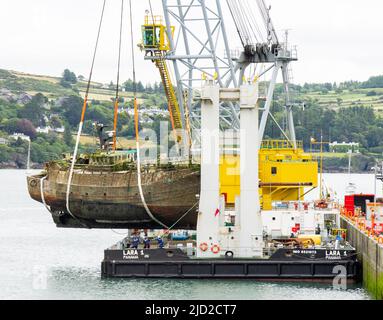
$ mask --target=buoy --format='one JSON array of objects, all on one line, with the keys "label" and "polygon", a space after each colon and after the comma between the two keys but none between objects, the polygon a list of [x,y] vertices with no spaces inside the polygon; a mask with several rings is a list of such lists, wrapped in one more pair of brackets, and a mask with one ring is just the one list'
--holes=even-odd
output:
[{"label": "buoy", "polygon": [[206,252],[208,249],[208,244],[206,243],[201,243],[199,248],[200,248],[201,251]]}]

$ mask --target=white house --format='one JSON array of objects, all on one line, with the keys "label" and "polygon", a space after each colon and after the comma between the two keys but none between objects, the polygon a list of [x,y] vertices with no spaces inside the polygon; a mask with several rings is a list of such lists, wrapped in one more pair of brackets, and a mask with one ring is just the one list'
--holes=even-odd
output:
[{"label": "white house", "polygon": [[25,141],[29,141],[31,140],[30,137],[21,133],[14,133],[13,135],[9,136],[10,139],[14,139],[16,140],[20,139]]},{"label": "white house", "polygon": [[329,144],[330,148],[330,151],[334,153],[337,152],[342,152],[346,153],[350,150],[355,153],[359,153],[360,144],[358,143],[353,142],[347,143],[345,142],[339,143],[336,141],[334,142]]},{"label": "white house", "polygon": [[57,133],[64,133],[65,131],[65,127],[60,127],[62,128],[56,128],[53,130]]},{"label": "white house", "polygon": [[46,134],[50,134],[48,133],[52,130],[51,127],[47,126],[48,127],[40,128],[42,127],[37,127],[36,130],[36,132]]},{"label": "white house", "polygon": [[40,127],[36,128],[36,130],[38,133],[49,134],[50,132],[63,133],[65,132],[65,127],[55,128],[53,128],[49,126],[42,128]]}]

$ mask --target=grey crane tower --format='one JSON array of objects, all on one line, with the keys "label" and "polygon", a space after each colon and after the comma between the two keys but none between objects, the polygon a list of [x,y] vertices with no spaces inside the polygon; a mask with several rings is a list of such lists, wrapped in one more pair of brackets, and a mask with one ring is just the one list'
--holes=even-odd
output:
[{"label": "grey crane tower", "polygon": [[[263,77],[272,72],[266,95],[259,128],[260,144],[263,139],[267,123],[270,119],[275,122],[285,138],[296,147],[296,140],[292,110],[294,105],[291,100],[290,91],[290,63],[297,60],[296,48],[290,48],[286,37],[285,42],[280,42],[270,15],[271,8],[267,6],[264,0],[251,1],[247,0],[198,0],[194,1],[186,0],[162,0],[162,7],[170,44],[170,50],[164,58],[172,63],[176,84],[178,100],[183,119],[189,113],[192,129],[201,129],[201,108],[199,100],[201,85],[205,78],[213,79],[220,88],[239,88],[246,80],[246,74],[252,68],[259,73],[253,75],[253,79]],[[277,79],[281,71],[284,83],[287,126],[283,128],[276,120],[271,111],[273,96]],[[240,126],[240,105],[232,102],[223,102],[220,106],[220,128],[238,130]],[[240,49],[232,49],[233,35],[227,33],[228,26],[235,26],[240,40]],[[175,35],[172,34],[172,25],[179,32]],[[146,59],[151,60],[150,55]]]}]

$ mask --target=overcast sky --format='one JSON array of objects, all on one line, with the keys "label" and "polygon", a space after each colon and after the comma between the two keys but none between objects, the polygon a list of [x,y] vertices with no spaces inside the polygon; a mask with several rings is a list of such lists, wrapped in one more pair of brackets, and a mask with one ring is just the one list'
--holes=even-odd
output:
[{"label": "overcast sky", "polygon": [[[364,80],[373,75],[383,74],[383,1],[377,0],[267,0],[272,7],[271,13],[276,30],[290,29],[290,41],[298,46],[300,61],[293,65],[295,83],[314,82],[338,82],[348,80]],[[87,76],[96,34],[99,17],[103,0],[0,0],[0,68],[8,69],[32,73],[59,76],[65,67],[79,74]],[[115,79],[116,67],[120,0],[108,0],[104,26],[95,72],[95,80],[106,82]],[[152,63],[143,60],[142,55],[138,49],[136,54],[139,79],[145,82],[159,80],[158,75]],[[148,7],[148,0],[133,0],[134,8],[135,42],[139,41],[141,25],[145,11]],[[122,76],[125,80],[131,76],[131,67],[129,59],[129,40],[126,36],[123,52]],[[155,12],[161,14],[160,0],[152,0]],[[236,37],[235,30],[229,30],[232,37]],[[128,27],[124,32],[128,35]]]}]

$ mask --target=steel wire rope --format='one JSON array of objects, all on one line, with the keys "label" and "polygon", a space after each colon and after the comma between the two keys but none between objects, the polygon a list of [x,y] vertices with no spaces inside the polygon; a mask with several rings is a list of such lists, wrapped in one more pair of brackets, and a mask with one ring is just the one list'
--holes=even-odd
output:
[{"label": "steel wire rope", "polygon": [[[149,217],[158,224],[168,230],[168,226],[163,223],[154,216],[151,211],[147,204],[143,191],[142,185],[141,166],[140,152],[139,131],[139,115],[137,99],[136,71],[135,66],[134,40],[133,25],[132,0],[129,0],[130,15],[131,41],[132,60],[133,80],[134,102],[134,107],[135,129],[136,140],[137,156],[137,172],[138,186],[141,200],[145,210]],[[151,8],[151,2],[149,1],[150,6]],[[152,12],[152,16],[154,20],[154,17]]]},{"label": "steel wire rope", "polygon": [[121,0],[121,12],[120,29],[119,44],[118,59],[117,76],[116,93],[114,105],[114,123],[113,144],[113,151],[116,151],[117,143],[117,126],[118,118],[119,96],[120,73],[121,60],[122,40],[123,27],[124,5],[124,0]]},{"label": "steel wire rope", "polygon": [[262,33],[254,13],[253,7],[251,6],[248,0],[244,2],[245,3],[247,15],[249,19],[253,24],[258,33],[258,35],[262,42],[265,42],[265,39]]},{"label": "steel wire rope", "polygon": [[226,0],[227,2],[228,7],[234,23],[238,34],[242,43],[243,46],[245,46],[240,30],[238,23],[235,18],[235,16],[233,8],[231,2],[233,1],[227,0]]},{"label": "steel wire rope", "polygon": [[[137,152],[137,166],[138,182],[141,199],[143,203],[145,209],[150,218],[162,226],[166,229],[166,235],[200,203],[198,201],[176,221],[173,225],[169,227],[157,219],[151,212],[149,208],[146,203],[142,187],[141,171],[140,148],[138,130],[138,117],[137,94],[136,83],[135,78],[136,80],[135,63],[134,49],[133,30],[132,20],[133,21],[132,15],[132,11],[131,0],[129,0],[130,8],[131,37],[132,53],[133,75],[134,97],[135,119],[136,138]],[[154,25],[154,17],[152,7],[151,0],[149,0],[149,4],[152,18]]]},{"label": "steel wire rope", "polygon": [[227,0],[228,5],[234,22],[235,24],[243,46],[244,47],[249,44],[248,39],[249,41],[249,36],[246,31],[246,28],[244,27],[243,20],[240,15],[239,9],[236,1],[234,0]]},{"label": "steel wire rope", "polygon": [[244,21],[241,14],[240,10],[239,5],[236,0],[233,0],[234,7],[234,11],[236,16],[235,19],[237,20],[240,27],[240,32],[242,36],[244,39],[245,44],[243,45],[245,46],[250,44],[250,36],[247,32],[246,25],[245,27]]},{"label": "steel wire rope", "polygon": [[[257,41],[258,43],[258,38],[255,32],[249,17],[248,14],[247,8],[245,8],[244,3],[241,2],[240,5],[241,13],[244,18],[245,24],[247,28],[248,34],[249,34],[251,43],[249,44],[256,44]],[[254,37],[252,37],[252,35],[253,33]]]},{"label": "steel wire rope", "polygon": [[253,44],[253,38],[251,35],[250,29],[248,24],[247,22],[247,18],[246,13],[241,2],[239,0],[238,3],[238,7],[239,17],[241,20],[248,39],[248,43],[246,44]]},{"label": "steel wire rope", "polygon": [[76,221],[80,222],[84,227],[89,227],[85,224],[71,212],[70,207],[70,194],[73,177],[74,169],[76,163],[78,152],[80,140],[84,123],[85,115],[87,107],[88,99],[94,67],[96,59],[101,32],[103,23],[106,4],[106,0],[104,0],[98,30],[96,42],[94,50],[92,62],[89,77],[85,95],[79,127],[76,139],[76,142],[72,159],[68,180],[66,194],[66,208],[68,212]]},{"label": "steel wire rope", "polygon": [[198,201],[177,220],[172,226],[167,229],[165,233],[161,238],[164,238],[164,236],[168,235],[170,231],[174,229],[178,223],[184,219],[192,210],[198,206],[199,202],[200,201]]}]

